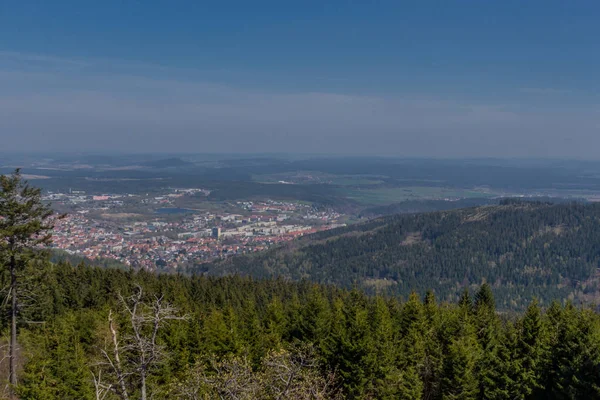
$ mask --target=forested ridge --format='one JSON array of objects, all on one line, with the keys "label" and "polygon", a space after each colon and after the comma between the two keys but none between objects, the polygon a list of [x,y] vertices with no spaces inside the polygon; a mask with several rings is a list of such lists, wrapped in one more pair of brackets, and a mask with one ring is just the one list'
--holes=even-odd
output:
[{"label": "forested ridge", "polygon": [[361,211],[360,215],[364,217],[370,217],[381,216],[404,213],[418,213],[440,211],[497,204],[502,200],[497,199],[477,197],[475,198],[466,198],[453,201],[443,200],[430,200],[426,199],[414,200],[406,200],[398,203],[394,203],[386,205],[369,207]]},{"label": "forested ridge", "polygon": [[318,282],[349,287],[357,285],[372,293],[387,293],[407,296],[413,289],[422,295],[431,288],[441,300],[456,300],[464,287],[476,286],[486,281],[492,284],[501,309],[523,309],[535,295],[544,306],[554,299],[571,299],[577,302],[595,303],[599,299],[600,223],[600,204],[553,204],[508,200],[496,205],[411,215],[398,215],[380,218],[364,223],[310,235],[297,242],[256,255],[229,258],[210,264],[198,265],[196,272],[217,275],[239,273],[260,277],[279,276],[294,279],[310,279]]},{"label": "forested ridge", "polygon": [[[139,298],[137,314],[152,322],[157,299],[169,318],[162,321],[155,340],[161,355],[147,365],[145,380],[147,398],[170,399],[318,399],[335,398],[362,399],[600,399],[600,317],[590,309],[552,303],[545,311],[534,301],[524,313],[498,316],[490,286],[484,285],[472,295],[464,292],[457,304],[438,303],[431,292],[422,299],[414,293],[405,301],[305,282],[257,281],[242,277],[188,277],[59,264],[39,263],[29,266],[21,287],[34,301],[22,309],[19,336],[23,363],[17,388],[19,399],[96,399],[96,393],[105,393],[104,399],[124,399],[123,390],[132,399],[141,399],[141,354],[136,344],[132,306]],[[118,337],[121,356],[122,386],[103,352],[114,362],[112,329]],[[141,324],[140,335],[147,339],[151,336],[152,326]],[[6,331],[8,322],[4,317],[1,324]]]}]

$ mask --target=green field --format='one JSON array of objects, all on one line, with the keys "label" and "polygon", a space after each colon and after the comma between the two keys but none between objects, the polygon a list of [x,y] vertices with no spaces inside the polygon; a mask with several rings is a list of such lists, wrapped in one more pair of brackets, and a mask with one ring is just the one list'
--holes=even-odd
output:
[{"label": "green field", "polygon": [[329,174],[317,171],[305,172],[299,171],[301,172],[287,173],[267,174],[253,175],[252,180],[256,182],[265,183],[276,183],[282,181],[303,184],[328,184],[344,186],[378,185],[384,183],[381,176],[365,175],[339,175]]},{"label": "green field", "polygon": [[365,205],[381,205],[399,202],[407,200],[430,199],[458,198],[481,197],[487,197],[493,195],[487,192],[463,189],[458,189],[438,187],[409,187],[387,188],[339,188],[340,195]]}]

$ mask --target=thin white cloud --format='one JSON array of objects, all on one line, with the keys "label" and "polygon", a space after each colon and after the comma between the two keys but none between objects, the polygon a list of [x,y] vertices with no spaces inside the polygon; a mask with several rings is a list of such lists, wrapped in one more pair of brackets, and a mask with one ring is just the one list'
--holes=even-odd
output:
[{"label": "thin white cloud", "polygon": [[525,88],[521,88],[518,90],[522,93],[532,94],[545,95],[559,95],[572,93],[572,91],[571,90],[551,88],[544,88],[529,87]]},{"label": "thin white cloud", "polygon": [[[150,151],[312,151],[422,155],[461,155],[522,156],[535,151],[537,142],[548,141],[549,145],[536,147],[559,152],[589,151],[591,143],[600,144],[596,131],[599,115],[588,110],[529,110],[521,106],[487,104],[471,101],[452,101],[420,96],[380,96],[312,91],[285,93],[243,89],[230,85],[193,79],[177,70],[160,67],[160,74],[151,66],[132,68],[130,63],[76,60],[0,52],[0,137],[8,150],[34,149]],[[564,145],[565,135],[575,137],[566,149]]]},{"label": "thin white cloud", "polygon": [[59,65],[63,67],[80,66],[87,66],[91,64],[87,61],[47,55],[36,54],[5,51],[0,51],[0,60],[7,63],[11,62],[14,63],[43,63],[47,65]]}]

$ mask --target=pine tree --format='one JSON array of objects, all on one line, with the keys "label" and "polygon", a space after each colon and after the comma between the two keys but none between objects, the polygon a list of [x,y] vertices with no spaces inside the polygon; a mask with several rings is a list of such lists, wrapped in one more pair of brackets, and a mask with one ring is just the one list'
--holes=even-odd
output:
[{"label": "pine tree", "polygon": [[475,326],[477,334],[477,339],[481,349],[481,355],[477,364],[479,388],[478,399],[509,399],[509,389],[512,384],[510,375],[511,371],[511,355],[506,343],[507,338],[503,337],[500,322],[495,311],[495,300],[489,285],[485,282],[476,294],[475,305]]},{"label": "pine tree", "polygon": [[423,302],[424,306],[424,310],[427,321],[430,325],[432,323],[436,315],[437,311],[437,302],[434,293],[430,290],[428,290],[424,298]]},{"label": "pine tree", "polygon": [[401,314],[401,324],[400,329],[403,335],[400,341],[400,345],[401,353],[399,362],[401,373],[402,373],[399,388],[399,394],[406,399],[410,398],[419,399],[422,397],[424,384],[422,378],[424,365],[426,354],[426,322],[424,309],[416,293],[412,293],[404,307]]},{"label": "pine tree", "polygon": [[550,331],[549,340],[550,347],[546,353],[543,382],[543,389],[536,393],[537,398],[559,399],[572,398],[600,399],[600,384],[598,378],[600,371],[600,329],[597,318],[593,319],[589,317],[589,312],[577,309],[569,302],[563,309],[556,303],[551,306],[546,315],[546,329]]},{"label": "pine tree", "polygon": [[81,333],[82,323],[73,313],[68,313],[43,327],[43,336],[26,335],[25,343],[30,350],[27,354],[29,360],[24,369],[21,384],[18,388],[18,394],[21,399],[52,399],[56,398],[71,399],[90,399],[94,398],[92,388],[89,384],[90,378],[86,355],[82,343]]},{"label": "pine tree", "polygon": [[550,333],[550,348],[547,354],[544,382],[544,389],[541,397],[550,399],[575,398],[575,388],[571,385],[574,371],[576,370],[575,357],[577,343],[576,310],[570,303],[563,308],[555,302],[551,306],[547,313],[547,323]]},{"label": "pine tree", "polygon": [[425,328],[424,337],[424,355],[423,362],[420,368],[420,374],[423,385],[423,398],[428,399],[437,398],[439,393],[443,368],[443,345],[438,339],[440,327],[440,316],[441,312],[432,291],[428,291],[424,300]]},{"label": "pine tree", "polygon": [[542,360],[546,345],[547,337],[543,324],[542,315],[537,300],[534,300],[528,307],[523,317],[517,322],[515,336],[512,344],[513,349],[513,380],[514,384],[511,392],[511,398],[518,399],[527,399],[534,391],[540,387]]},{"label": "pine tree", "polygon": [[372,390],[376,394],[377,398],[386,399],[396,398],[397,392],[397,385],[401,379],[400,373],[396,365],[397,351],[397,346],[394,327],[389,308],[384,299],[378,296],[375,300],[371,314],[371,322],[373,342],[373,350],[370,356],[372,364],[376,366],[375,371],[375,375],[372,384]]},{"label": "pine tree", "polygon": [[202,324],[203,322],[202,338],[203,350],[211,354],[215,354],[218,356],[222,356],[228,353],[235,353],[235,348],[231,344],[231,335],[232,331],[227,326],[223,313],[219,310],[213,310],[203,319]]},{"label": "pine tree", "polygon": [[473,312],[473,301],[470,295],[469,290],[468,288],[465,288],[461,294],[458,304],[460,309],[465,313],[469,314]]},{"label": "pine tree", "polygon": [[[53,212],[48,205],[43,204],[41,200],[41,190],[30,186],[21,176],[19,168],[10,176],[0,175],[0,255],[3,264],[7,266],[10,274],[11,320],[11,337],[9,347],[9,378],[13,391],[17,384],[16,368],[17,362],[17,329],[19,302],[19,275],[31,258],[36,256],[38,247],[50,244],[52,224],[48,221]],[[11,396],[14,398],[14,392]]]},{"label": "pine tree", "polygon": [[476,294],[475,299],[474,305],[476,310],[480,309],[485,307],[492,311],[495,311],[495,302],[493,294],[490,285],[487,283],[483,283]]},{"label": "pine tree", "polygon": [[369,388],[368,386],[375,376],[375,366],[371,357],[369,357],[374,345],[371,335],[371,329],[369,325],[368,311],[365,307],[364,296],[354,289],[344,301],[337,299],[334,304],[332,331],[325,348],[324,355],[332,370],[336,370],[343,382],[342,387],[346,394],[351,398],[359,398],[364,395]]},{"label": "pine tree", "polygon": [[578,395],[583,398],[596,399],[600,399],[600,359],[600,322],[594,312],[588,309],[579,310],[579,319],[578,327],[580,343],[578,347],[579,352],[576,356],[579,361],[575,380],[577,387]]},{"label": "pine tree", "polygon": [[447,355],[444,361],[444,376],[442,381],[441,396],[442,400],[471,400],[477,398],[477,380],[475,371],[478,354],[478,346],[474,334],[470,332],[466,332],[462,335],[454,339],[448,349]]},{"label": "pine tree", "polygon": [[400,317],[400,331],[403,336],[407,334],[415,325],[423,324],[424,311],[423,306],[418,296],[415,292],[412,292],[408,300],[404,305],[401,312]]},{"label": "pine tree", "polygon": [[414,366],[409,366],[401,370],[397,392],[392,398],[394,399],[409,400],[420,400],[423,396],[423,383],[416,367]]},{"label": "pine tree", "polygon": [[305,341],[314,344],[315,348],[322,349],[329,335],[332,321],[330,304],[319,288],[314,285],[308,293],[308,300],[302,309],[302,315],[299,321],[300,328],[300,332],[299,336]]},{"label": "pine tree", "polygon": [[282,342],[287,330],[287,322],[282,303],[278,297],[274,297],[268,305],[267,307],[264,324],[264,339],[265,345],[268,350],[272,350],[281,348]]}]

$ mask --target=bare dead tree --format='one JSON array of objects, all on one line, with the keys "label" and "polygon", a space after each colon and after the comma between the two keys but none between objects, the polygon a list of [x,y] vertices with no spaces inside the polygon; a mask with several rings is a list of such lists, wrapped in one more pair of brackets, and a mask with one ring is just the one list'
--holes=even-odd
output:
[{"label": "bare dead tree", "polygon": [[[140,400],[148,400],[148,378],[151,370],[164,360],[167,355],[166,348],[157,342],[159,331],[170,321],[187,319],[179,315],[177,309],[165,301],[163,296],[153,296],[151,303],[146,303],[143,299],[143,289],[137,284],[135,293],[127,299],[119,294],[119,302],[130,329],[129,333],[120,338],[119,329],[111,310],[108,317],[108,326],[110,333],[110,339],[100,351],[102,360],[94,365],[97,372],[92,373],[96,390],[96,396],[98,400],[103,399],[107,392],[111,392],[124,400],[129,400],[132,388],[140,390]],[[102,371],[105,371],[106,382],[101,382]]]},{"label": "bare dead tree", "polygon": [[254,371],[247,357],[229,357],[219,360],[213,357],[198,365],[188,373],[186,379],[181,382],[176,383],[175,387],[169,394],[170,398],[196,400],[217,398],[223,400],[252,400],[256,399],[273,400],[312,400],[341,399],[335,384],[336,382],[334,374],[322,375],[319,364],[313,350],[309,348],[296,348],[291,351],[283,350],[270,352],[262,361],[258,370]]},{"label": "bare dead tree", "polygon": [[96,400],[104,400],[108,395],[111,392],[112,386],[111,384],[106,384],[102,382],[102,370],[98,370],[97,373],[92,371],[92,375],[95,391],[95,396]]},{"label": "bare dead tree", "polygon": [[[0,361],[0,365],[4,365],[9,358],[9,351],[10,335],[6,335],[8,336],[2,338],[2,342],[6,344],[0,345],[0,354],[1,356]],[[2,392],[0,394],[0,398],[8,398],[11,391],[11,389],[9,381],[6,381],[6,385],[2,388]],[[4,375],[4,371],[3,372]]]},{"label": "bare dead tree", "polygon": [[257,398],[259,389],[259,382],[254,375],[249,361],[247,357],[231,359],[226,362],[221,362],[211,361],[211,367],[217,373],[212,376],[205,376],[203,380],[207,384],[216,386],[219,398],[222,399],[236,399],[243,400]]},{"label": "bare dead tree", "polygon": [[295,347],[290,351],[283,350],[270,352],[263,361],[264,369],[262,373],[266,388],[269,393],[268,397],[278,400],[294,399],[301,400],[322,400],[339,398],[335,384],[335,375],[332,373],[322,376],[314,349],[309,346]]},{"label": "bare dead tree", "polygon": [[221,360],[212,355],[205,363],[200,363],[190,370],[184,380],[175,383],[170,389],[166,397],[170,398],[192,400],[209,399],[232,400],[251,400],[260,399],[260,384],[259,377],[252,371],[252,367],[247,357],[231,356]]}]

